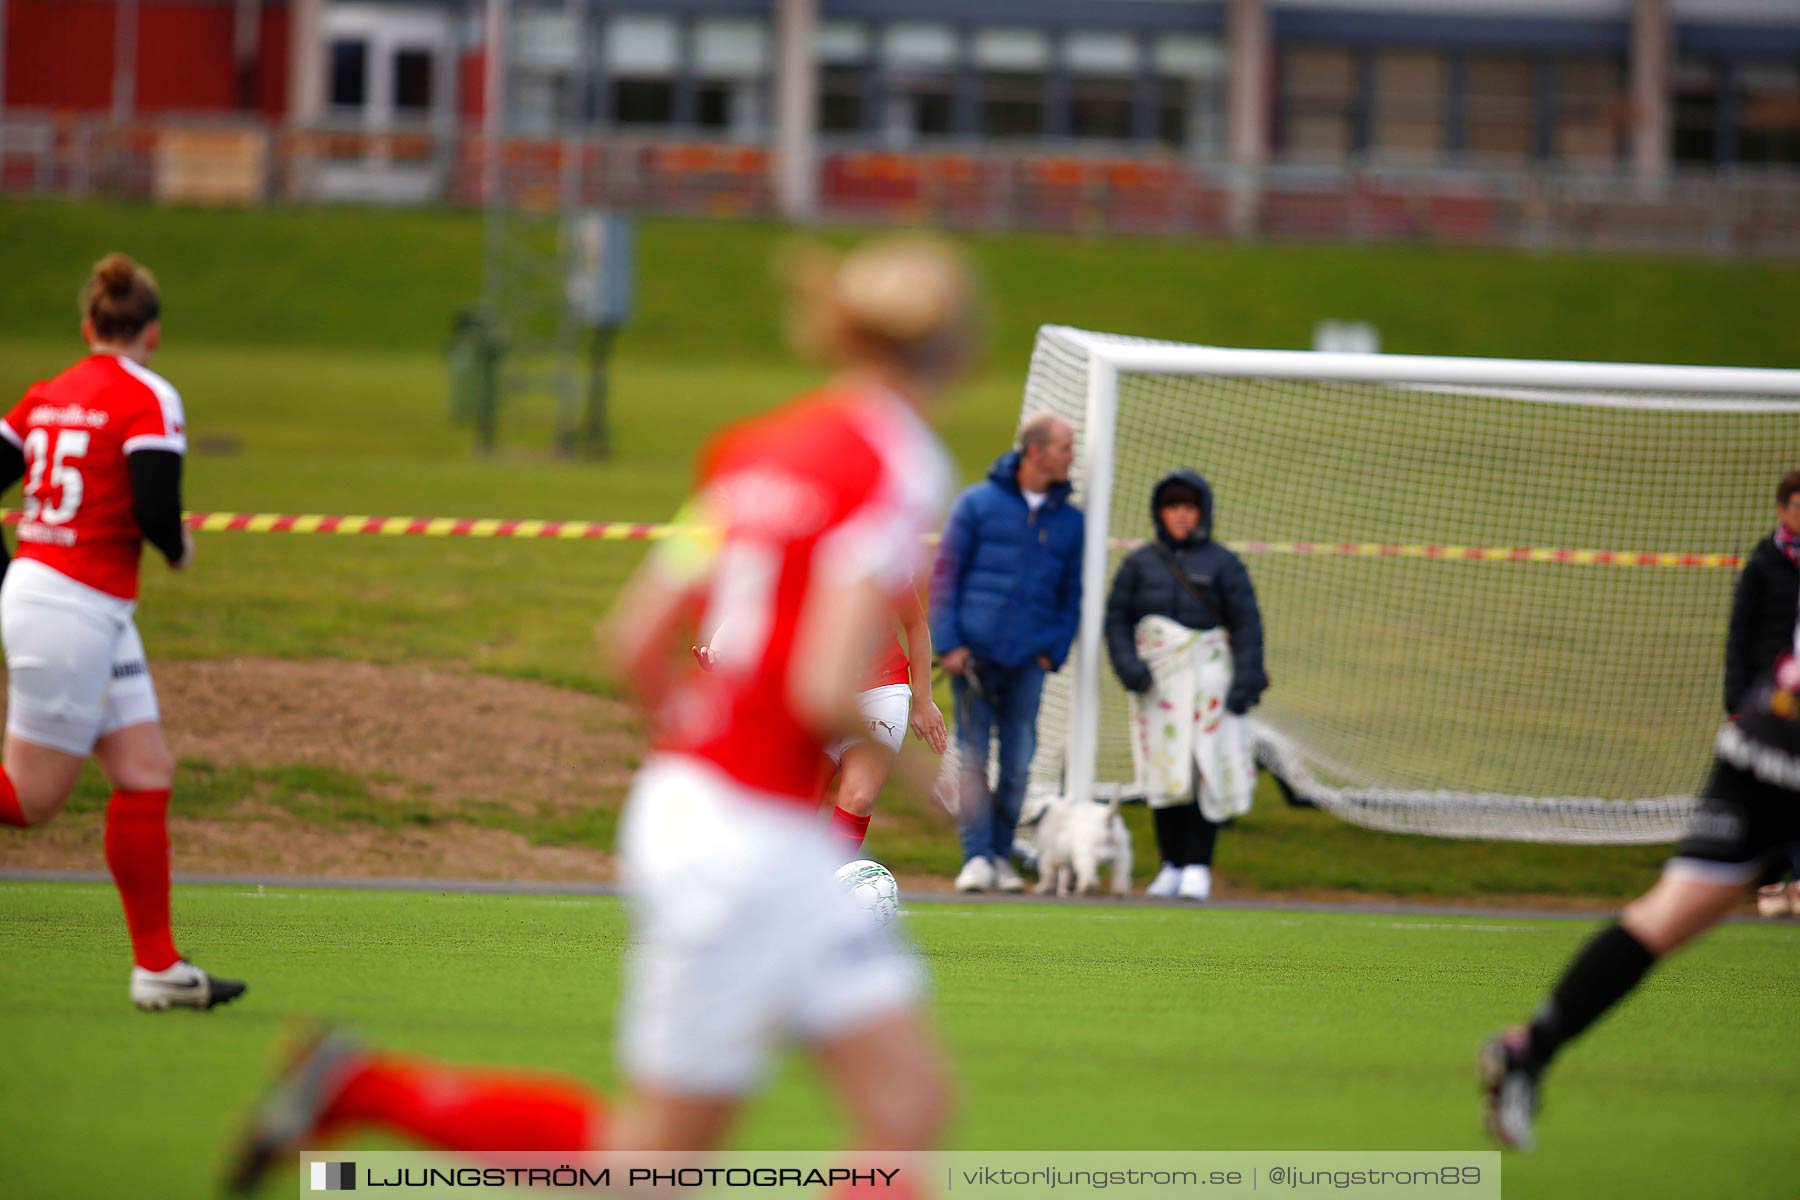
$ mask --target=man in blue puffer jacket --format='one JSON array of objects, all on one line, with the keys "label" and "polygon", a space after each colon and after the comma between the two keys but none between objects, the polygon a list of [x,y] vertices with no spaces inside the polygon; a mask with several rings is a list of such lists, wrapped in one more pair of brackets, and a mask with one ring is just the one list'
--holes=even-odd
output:
[{"label": "man in blue puffer jacket", "polygon": [[[959,891],[1021,891],[1024,883],[1011,863],[1012,841],[1036,744],[1036,724],[1045,673],[1062,667],[1075,637],[1080,614],[1083,517],[1070,502],[1074,435],[1067,421],[1042,413],[1021,425],[1015,449],[996,460],[986,480],[965,489],[951,510],[931,576],[931,633],[946,671],[952,675],[956,729],[962,765],[959,818],[964,865],[955,882]],[[986,763],[992,733],[999,741],[999,780],[993,793],[988,790]]]}]

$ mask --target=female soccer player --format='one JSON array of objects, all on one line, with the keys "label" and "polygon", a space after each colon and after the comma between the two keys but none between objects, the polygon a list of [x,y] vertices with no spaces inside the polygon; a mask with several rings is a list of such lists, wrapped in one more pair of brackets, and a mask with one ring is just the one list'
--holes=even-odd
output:
[{"label": "female soccer player", "polygon": [[891,774],[908,728],[941,757],[948,745],[947,725],[931,694],[931,642],[928,622],[915,586],[909,583],[900,596],[893,615],[904,631],[905,645],[890,634],[883,639],[882,649],[857,698],[864,729],[859,737],[841,740],[826,750],[836,770],[825,797],[832,807],[828,824],[845,860],[860,858],[876,799]]},{"label": "female soccer player", "polygon": [[25,477],[18,552],[0,588],[0,626],[9,672],[8,707],[0,785],[0,823],[26,828],[54,818],[72,790],[85,758],[94,755],[114,789],[106,813],[104,851],[123,904],[135,958],[128,993],[139,1009],[210,1008],[243,994],[244,983],[212,977],[179,957],[170,931],[170,871],[167,820],[173,769],[141,640],[134,623],[141,544],[149,540],[176,571],[190,566],[194,546],[181,521],[181,470],[186,441],[181,401],[176,389],[146,365],[160,344],[159,295],[153,275],[121,253],[99,261],[82,291],[82,334],[92,353],[56,377],[33,385],[0,424],[0,487]]},{"label": "female soccer player", "polygon": [[[846,861],[860,857],[876,799],[892,772],[908,728],[941,757],[947,748],[948,729],[930,691],[931,636],[925,610],[914,585],[901,591],[891,617],[902,629],[906,641],[887,635],[857,697],[864,729],[859,737],[839,740],[825,750],[832,771],[825,785],[825,803],[830,805],[828,824]],[[731,636],[729,620],[715,630],[707,645],[693,647],[696,659],[704,669],[711,670],[718,660],[720,643]]]},{"label": "female soccer player", "polygon": [[1733,719],[1722,725],[1715,740],[1713,769],[1687,833],[1652,890],[1630,904],[1572,960],[1531,1021],[1503,1032],[1482,1047],[1478,1060],[1489,1130],[1504,1147],[1531,1149],[1542,1075],[1561,1049],[1632,991],[1656,962],[1726,918],[1760,884],[1785,876],[1800,854],[1800,633],[1797,629],[1793,650],[1751,687]]},{"label": "female soccer player", "polygon": [[[702,458],[698,493],[682,523],[710,532],[663,542],[624,589],[604,629],[605,645],[655,726],[655,749],[638,774],[621,821],[622,871],[633,927],[617,1033],[627,1095],[610,1114],[598,1099],[566,1081],[476,1072],[366,1051],[334,1033],[313,1041],[259,1111],[233,1178],[247,1188],[284,1152],[329,1130],[369,1124],[451,1150],[702,1150],[719,1145],[779,1044],[796,1041],[809,1049],[845,1105],[858,1149],[922,1149],[934,1142],[948,1106],[947,1072],[922,1010],[923,970],[890,928],[875,928],[832,877],[841,859],[817,817],[819,768],[826,746],[864,731],[857,697],[892,606],[914,576],[922,536],[940,516],[951,472],[942,447],[920,419],[971,360],[975,286],[957,257],[933,241],[906,239],[873,243],[803,277],[803,334],[842,367],[826,388],[722,435]],[[698,601],[704,629],[732,623],[705,672],[690,661],[683,636]]]}]

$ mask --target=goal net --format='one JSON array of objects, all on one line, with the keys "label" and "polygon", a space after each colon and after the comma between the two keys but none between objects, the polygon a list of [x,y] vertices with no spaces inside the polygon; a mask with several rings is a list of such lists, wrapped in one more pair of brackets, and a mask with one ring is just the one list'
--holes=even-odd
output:
[{"label": "goal net", "polygon": [[1271,687],[1253,714],[1258,759],[1311,801],[1360,826],[1442,836],[1565,842],[1644,842],[1676,839],[1709,763],[1710,736],[1721,716],[1722,654],[1732,588],[1741,557],[1772,525],[1775,482],[1800,465],[1800,372],[1226,350],[1102,335],[1052,325],[1039,331],[1022,412],[1056,412],[1077,429],[1076,496],[1089,516],[1081,634],[1069,666],[1046,686],[1031,783],[1077,795],[1130,794],[1133,776],[1124,697],[1100,638],[1105,597],[1122,555],[1150,534],[1149,490],[1171,468],[1193,467],[1211,482],[1216,508],[1213,532],[1247,564],[1262,607]]}]

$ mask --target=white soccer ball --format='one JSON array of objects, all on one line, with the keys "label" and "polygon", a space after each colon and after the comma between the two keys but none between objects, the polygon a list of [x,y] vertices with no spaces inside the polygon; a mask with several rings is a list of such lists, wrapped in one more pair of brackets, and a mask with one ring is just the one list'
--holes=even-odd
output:
[{"label": "white soccer ball", "polygon": [[876,927],[885,927],[895,919],[899,910],[899,895],[896,879],[886,867],[872,860],[864,859],[850,862],[839,869],[835,877],[848,891],[854,904],[869,914]]}]

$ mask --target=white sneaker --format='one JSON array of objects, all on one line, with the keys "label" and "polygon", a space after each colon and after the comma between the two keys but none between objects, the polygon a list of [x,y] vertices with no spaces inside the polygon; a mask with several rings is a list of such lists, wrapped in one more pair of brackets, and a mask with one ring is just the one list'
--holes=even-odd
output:
[{"label": "white sneaker", "polygon": [[213,978],[197,967],[183,960],[179,960],[167,969],[153,972],[139,967],[133,967],[130,979],[130,999],[140,1010],[159,1011],[177,1007],[189,1007],[205,1010],[233,1000],[245,992],[247,986],[240,981]]},{"label": "white sneaker", "polygon": [[1009,860],[1004,858],[992,859],[993,869],[994,885],[999,891],[1007,893],[1019,893],[1024,890],[1025,882]]},{"label": "white sneaker", "polygon": [[1163,862],[1159,872],[1146,889],[1145,895],[1156,898],[1171,898],[1175,896],[1181,879],[1182,869],[1169,862]]},{"label": "white sneaker", "polygon": [[953,883],[958,892],[984,892],[995,885],[995,869],[987,857],[978,856],[967,860]]},{"label": "white sneaker", "polygon": [[1776,883],[1759,889],[1756,902],[1759,915],[1766,917],[1783,917],[1789,914],[1790,908],[1786,884]]},{"label": "white sneaker", "polygon": [[1177,894],[1182,899],[1205,902],[1211,895],[1212,879],[1210,868],[1203,865],[1189,865],[1181,868]]}]

